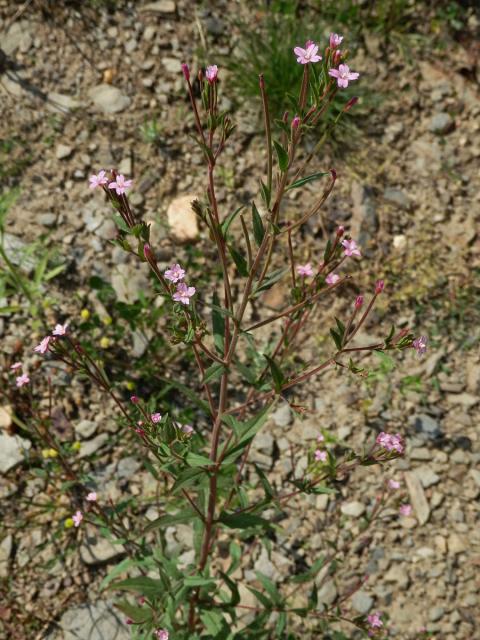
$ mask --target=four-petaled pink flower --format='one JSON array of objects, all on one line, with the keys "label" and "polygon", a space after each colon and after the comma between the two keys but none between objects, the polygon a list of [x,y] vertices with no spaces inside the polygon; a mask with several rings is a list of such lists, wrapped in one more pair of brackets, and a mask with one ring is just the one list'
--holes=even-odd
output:
[{"label": "four-petaled pink flower", "polygon": [[381,612],[377,612],[372,614],[368,615],[367,620],[371,628],[380,628],[384,625],[381,619]]},{"label": "four-petaled pink flower", "polygon": [[315,43],[311,41],[306,42],[305,49],[298,46],[294,48],[294,52],[297,57],[297,62],[301,64],[315,63],[321,60],[322,58],[318,53],[319,47]]},{"label": "four-petaled pink flower", "polygon": [[336,48],[340,45],[343,40],[343,36],[341,36],[335,33],[331,33],[330,35],[329,44],[331,49],[335,49]]},{"label": "four-petaled pink flower", "polygon": [[361,252],[355,240],[351,239],[344,239],[341,243],[344,248],[344,252],[345,256],[349,257],[354,256],[361,257]]},{"label": "four-petaled pink flower", "polygon": [[10,366],[10,369],[13,371],[15,371],[22,368],[22,366],[23,366],[21,362],[16,362]]},{"label": "four-petaled pink flower", "polygon": [[190,435],[194,430],[192,426],[190,425],[182,425],[181,423],[177,422],[175,424],[177,428],[187,435]]},{"label": "four-petaled pink flower", "polygon": [[155,632],[156,637],[157,635],[157,640],[169,640],[169,632],[165,629],[157,629]]},{"label": "four-petaled pink flower", "polygon": [[65,325],[57,324],[52,332],[52,335],[57,336],[62,336],[66,334],[68,323],[63,324]]},{"label": "four-petaled pink flower", "polygon": [[159,412],[151,414],[151,419],[153,423],[159,423],[162,418],[162,416]]},{"label": "four-petaled pink flower", "polygon": [[396,490],[400,488],[400,482],[395,480],[396,479],[389,479],[388,484],[388,488],[392,490]]},{"label": "four-petaled pink flower", "polygon": [[300,276],[305,277],[309,277],[313,276],[314,273],[312,267],[310,263],[308,263],[304,265],[298,265],[297,268],[297,272]]},{"label": "four-petaled pink flower", "polygon": [[166,279],[174,283],[177,283],[185,277],[185,271],[180,265],[179,263],[174,264],[168,269],[163,273]]},{"label": "four-petaled pink flower", "polygon": [[47,335],[34,349],[35,352],[43,354],[48,350],[48,346],[51,339],[51,337]]},{"label": "four-petaled pink flower", "polygon": [[179,302],[185,305],[190,305],[190,298],[194,295],[196,291],[195,287],[189,287],[186,283],[182,282],[177,285],[177,289],[173,296],[174,301]]},{"label": "four-petaled pink flower", "polygon": [[122,173],[116,176],[115,181],[109,183],[108,186],[111,189],[115,189],[117,195],[121,195],[125,193],[127,189],[131,188],[132,180],[126,180]]},{"label": "four-petaled pink flower", "polygon": [[359,297],[358,295],[355,301],[355,305],[354,305],[357,310],[361,308],[364,302],[364,298],[361,294]]},{"label": "four-petaled pink flower", "polygon": [[205,74],[207,79],[210,84],[214,84],[216,82],[218,74],[218,69],[217,65],[211,65],[206,68],[206,74]]},{"label": "four-petaled pink flower", "polygon": [[403,506],[402,504],[399,510],[399,511],[402,516],[410,516],[412,513],[412,506],[409,504],[404,504]]},{"label": "four-petaled pink flower", "polygon": [[428,340],[427,336],[420,336],[420,337],[414,340],[413,342],[413,346],[415,350],[416,350],[418,355],[422,355],[426,353]]},{"label": "four-petaled pink flower", "polygon": [[16,386],[19,388],[25,385],[27,385],[30,381],[30,379],[27,373],[23,373],[22,375],[17,377],[16,380]]},{"label": "four-petaled pink flower", "polygon": [[327,458],[327,453],[325,450],[317,449],[314,454],[315,460],[317,461],[326,462]]},{"label": "four-petaled pink flower", "polygon": [[91,492],[86,496],[86,500],[90,502],[96,502],[97,500],[97,493],[95,492]]},{"label": "four-petaled pink flower", "polygon": [[336,284],[340,279],[340,278],[341,277],[334,273],[331,273],[327,275],[326,279],[326,283],[330,285]]},{"label": "four-petaled pink flower", "polygon": [[73,522],[75,527],[78,527],[81,523],[83,519],[83,515],[81,511],[79,509],[72,517]]},{"label": "four-petaled pink flower", "polygon": [[101,170],[97,175],[94,174],[90,176],[89,181],[90,182],[89,187],[92,189],[107,184],[108,180],[106,176],[106,172],[105,170]]},{"label": "four-petaled pink flower", "polygon": [[340,64],[338,69],[330,69],[328,73],[332,77],[337,78],[337,83],[339,88],[344,88],[348,87],[349,82],[358,79],[359,73],[355,72],[351,72],[349,66],[345,64]]},{"label": "four-petaled pink flower", "polygon": [[404,444],[401,436],[399,433],[395,434],[389,434],[385,432],[380,432],[376,439],[376,444],[382,448],[388,451],[395,451],[401,455],[404,451]]}]

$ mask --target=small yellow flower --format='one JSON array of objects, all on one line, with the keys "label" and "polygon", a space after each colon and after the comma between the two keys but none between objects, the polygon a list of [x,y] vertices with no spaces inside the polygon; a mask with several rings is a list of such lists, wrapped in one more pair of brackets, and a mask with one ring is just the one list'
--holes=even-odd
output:
[{"label": "small yellow flower", "polygon": [[108,316],[102,316],[101,319],[102,323],[106,326],[108,326],[112,324],[112,319],[111,317],[107,315]]},{"label": "small yellow flower", "polygon": [[102,337],[100,341],[100,347],[104,349],[110,348],[109,347],[111,343],[110,339],[107,337]]},{"label": "small yellow flower", "polygon": [[75,451],[79,451],[81,447],[81,443],[79,441],[75,441],[72,445],[72,449]]},{"label": "small yellow flower", "polygon": [[126,384],[126,386],[127,390],[131,391],[134,390],[135,386],[135,383],[131,381],[127,381]]},{"label": "small yellow flower", "polygon": [[49,449],[43,449],[41,453],[42,453],[42,457],[46,459],[49,458]]},{"label": "small yellow flower", "polygon": [[88,309],[84,308],[83,310],[82,308],[80,315],[82,319],[82,320],[87,321],[90,317],[90,312]]},{"label": "small yellow flower", "polygon": [[64,527],[67,529],[72,528],[74,525],[73,519],[69,517],[64,522]]},{"label": "small yellow flower", "polygon": [[49,448],[47,449],[43,449],[42,452],[42,457],[46,459],[50,458],[54,458],[58,456],[58,452],[54,449],[53,448]]}]

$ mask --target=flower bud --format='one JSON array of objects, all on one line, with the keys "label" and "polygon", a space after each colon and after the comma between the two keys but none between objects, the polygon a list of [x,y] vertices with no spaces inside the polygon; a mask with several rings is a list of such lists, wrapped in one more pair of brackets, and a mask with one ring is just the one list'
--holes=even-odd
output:
[{"label": "flower bud", "polygon": [[360,296],[357,297],[355,301],[355,309],[359,310],[362,306],[364,301],[364,297],[360,295]]},{"label": "flower bud", "polygon": [[265,83],[264,76],[265,75],[261,74],[259,76],[259,85],[261,89],[264,89],[265,87]]},{"label": "flower bud", "polygon": [[380,294],[384,289],[384,281],[382,280],[378,280],[375,285],[375,294]]},{"label": "flower bud", "polygon": [[206,68],[206,73],[205,73],[207,81],[210,83],[208,84],[214,84],[217,80],[218,73],[218,69],[217,65],[211,65]]},{"label": "flower bud", "polygon": [[339,64],[341,61],[343,53],[339,50],[336,50],[333,55],[333,62],[334,66]]},{"label": "flower bud", "polygon": [[153,260],[153,255],[149,243],[145,243],[144,246],[144,256],[146,260],[150,262],[151,261]]},{"label": "flower bud", "polygon": [[339,237],[340,237],[344,234],[345,228],[343,225],[340,225],[337,229],[336,235]]},{"label": "flower bud", "polygon": [[138,396],[134,395],[133,395],[130,397],[130,401],[134,404],[136,404],[140,401],[139,400]]},{"label": "flower bud", "polygon": [[358,101],[359,97],[355,96],[348,101],[343,110],[345,112],[349,111]]},{"label": "flower bud", "polygon": [[181,66],[182,71],[184,76],[187,81],[189,81],[190,77],[190,73],[188,65],[184,63],[182,63]]},{"label": "flower bud", "polygon": [[298,115],[295,115],[295,116],[292,121],[291,126],[293,130],[297,130],[300,123],[300,119]]}]

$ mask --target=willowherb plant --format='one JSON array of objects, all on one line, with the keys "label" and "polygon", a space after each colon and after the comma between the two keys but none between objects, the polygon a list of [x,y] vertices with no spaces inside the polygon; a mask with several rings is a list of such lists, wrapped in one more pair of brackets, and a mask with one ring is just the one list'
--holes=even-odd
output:
[{"label": "willowherb plant", "polygon": [[[335,185],[336,171],[306,174],[313,155],[305,156],[301,148],[302,138],[327,112],[337,92],[359,77],[346,63],[346,56],[339,48],[343,38],[333,33],[322,55],[314,41],[293,50],[298,64],[303,65],[303,80],[294,117],[285,114],[274,133],[268,106],[267,88],[261,75],[259,81],[265,128],[266,177],[259,182],[264,215],[253,201],[248,217],[243,206],[227,216],[219,207],[215,187],[215,167],[234,129],[230,116],[219,111],[217,65],[197,74],[201,89],[200,105],[195,98],[188,65],[182,65],[195,123],[195,140],[204,157],[207,179],[206,198],[191,205],[209,233],[222,272],[222,285],[207,291],[196,288],[179,262],[161,268],[150,240],[149,226],[136,218],[126,194],[133,182],[113,171],[102,170],[90,178],[91,189],[102,189],[113,206],[119,231],[116,243],[147,265],[156,279],[169,310],[171,341],[191,349],[199,374],[199,393],[179,382],[177,386],[195,406],[209,428],[181,424],[167,408],[160,410],[148,398],[123,396],[108,379],[101,363],[76,339],[74,327],[60,323],[34,350],[64,362],[110,396],[116,405],[124,428],[132,431],[149,470],[165,489],[161,498],[162,514],[151,523],[138,516],[126,526],[123,507],[107,500],[100,487],[92,487],[75,454],[57,441],[48,430],[50,415],[29,396],[33,425],[60,463],[75,507],[65,526],[79,529],[87,522],[102,528],[114,540],[121,541],[129,556],[104,579],[104,586],[137,596],[117,602],[135,637],[167,639],[294,638],[292,618],[313,618],[318,632],[327,633],[333,623],[348,621],[369,635],[382,635],[385,621],[379,611],[366,616],[348,616],[346,601],[363,585],[361,580],[340,597],[340,605],[317,608],[317,590],[352,544],[333,545],[329,553],[319,558],[311,557],[307,569],[278,585],[258,571],[256,582],[246,585],[257,601],[255,606],[242,603],[237,571],[254,544],[271,549],[290,501],[309,495],[332,492],[335,480],[346,480],[358,466],[386,463],[405,453],[402,435],[381,432],[366,450],[335,453],[330,436],[321,433],[309,451],[307,469],[278,492],[263,469],[253,464],[246,484],[246,473],[252,442],[281,398],[300,414],[305,409],[291,401],[287,392],[329,368],[345,369],[362,377],[366,371],[352,359],[358,354],[414,349],[422,354],[427,340],[393,328],[383,340],[356,346],[352,344],[385,287],[378,279],[369,300],[357,295],[346,318],[330,329],[331,352],[323,362],[295,364],[291,356],[310,326],[319,301],[337,296],[352,276],[340,270],[362,258],[361,249],[341,226],[327,242],[320,260],[298,265],[293,237],[321,209]],[[285,193],[326,177],[329,182],[313,204],[295,220],[286,220],[281,209]],[[165,528],[187,522],[193,530],[193,553],[189,560],[166,555]],[[276,282],[289,281],[292,295],[279,312],[262,309],[262,297]],[[401,483],[390,477],[367,517],[366,528],[379,518]],[[30,387],[31,380],[19,361],[11,366],[17,388]],[[240,221],[241,234],[231,231],[235,218]],[[273,327],[266,342],[259,328]],[[256,615],[244,622],[241,615],[247,610]],[[400,511],[408,516],[411,507],[404,503]],[[346,102],[344,112],[351,108],[356,100]],[[347,638],[339,630],[335,638]]]}]

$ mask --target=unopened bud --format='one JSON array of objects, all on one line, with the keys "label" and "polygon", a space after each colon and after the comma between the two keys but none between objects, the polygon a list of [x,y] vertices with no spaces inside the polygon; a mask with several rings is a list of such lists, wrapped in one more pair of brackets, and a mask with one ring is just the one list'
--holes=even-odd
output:
[{"label": "unopened bud", "polygon": [[186,63],[182,63],[181,66],[182,71],[184,76],[187,81],[189,81],[190,77],[190,73],[188,65]]},{"label": "unopened bud", "polygon": [[355,309],[357,309],[357,310],[361,308],[364,302],[364,297],[360,295],[360,296],[357,297],[355,301]]},{"label": "unopened bud", "polygon": [[298,129],[298,127],[300,123],[300,117],[297,115],[295,115],[294,119],[293,117],[292,123],[291,125],[294,130]]},{"label": "unopened bud", "polygon": [[339,50],[336,50],[333,55],[333,61],[334,65],[335,65],[339,64],[342,58],[343,53]]},{"label": "unopened bud", "polygon": [[345,229],[343,225],[340,225],[337,229],[336,235],[339,237],[341,237],[344,233]]},{"label": "unopened bud", "polygon": [[348,101],[343,110],[345,112],[349,111],[358,101],[359,98],[355,96]]},{"label": "unopened bud", "polygon": [[149,243],[145,243],[144,246],[144,256],[147,261],[151,261],[153,259],[153,255]]},{"label": "unopened bud", "polygon": [[130,401],[134,404],[136,404],[140,401],[139,400],[138,396],[134,395],[133,395],[130,397]]},{"label": "unopened bud", "polygon": [[380,294],[384,289],[384,281],[382,280],[378,280],[375,285],[375,294]]},{"label": "unopened bud", "polygon": [[261,74],[259,76],[259,85],[261,89],[264,89],[265,87],[265,83],[264,76],[265,75]]}]

